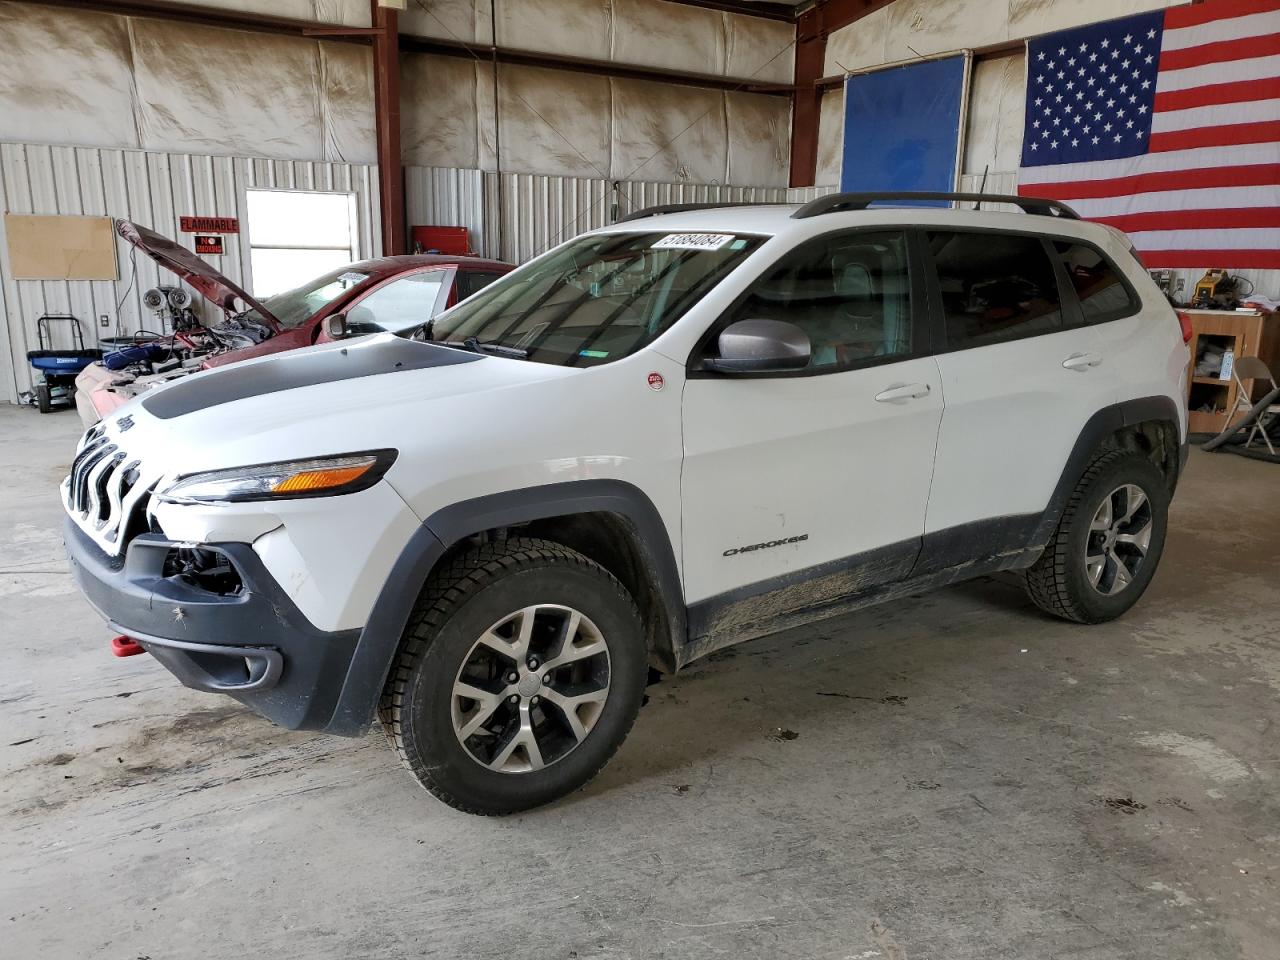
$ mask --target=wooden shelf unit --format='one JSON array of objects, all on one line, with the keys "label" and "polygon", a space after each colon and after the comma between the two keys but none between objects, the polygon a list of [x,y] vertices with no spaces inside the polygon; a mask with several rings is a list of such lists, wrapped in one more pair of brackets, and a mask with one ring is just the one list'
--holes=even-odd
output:
[{"label": "wooden shelf unit", "polygon": [[[1232,351],[1234,360],[1252,356],[1260,357],[1275,373],[1280,365],[1280,315],[1271,313],[1251,314],[1222,311],[1186,309],[1182,311],[1191,319],[1193,331],[1190,347],[1188,406],[1190,433],[1220,433],[1234,417],[1237,395],[1237,387],[1234,377],[1224,380],[1214,376],[1195,375],[1195,369],[1202,337],[1215,341],[1221,346]],[[1211,403],[1215,408],[1214,413],[1196,409]],[[1253,392],[1261,396],[1256,383]]]}]

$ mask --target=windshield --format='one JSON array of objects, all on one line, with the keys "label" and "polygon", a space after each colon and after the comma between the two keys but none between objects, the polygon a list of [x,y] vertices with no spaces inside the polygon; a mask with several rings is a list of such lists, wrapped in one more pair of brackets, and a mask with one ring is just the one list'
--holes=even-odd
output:
[{"label": "windshield", "polygon": [[284,329],[294,329],[318,311],[368,279],[367,274],[349,265],[329,272],[298,287],[266,298],[262,303],[279,321]]},{"label": "windshield", "polygon": [[426,339],[511,349],[511,353],[539,362],[579,367],[603,364],[631,354],[659,336],[762,242],[762,238],[727,234],[647,233],[591,235],[578,238],[549,256],[499,280],[459,306],[437,317],[425,332]]}]

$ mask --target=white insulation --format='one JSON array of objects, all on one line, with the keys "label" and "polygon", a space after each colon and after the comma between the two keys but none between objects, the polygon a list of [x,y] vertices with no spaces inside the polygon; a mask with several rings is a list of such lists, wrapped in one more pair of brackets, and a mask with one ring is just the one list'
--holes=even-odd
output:
[{"label": "white insulation", "polygon": [[[365,45],[265,34],[0,0],[0,36],[6,41],[0,69],[0,141],[60,144],[167,152],[372,164],[376,160],[371,52]],[[488,0],[415,0],[401,20],[403,31],[478,44],[474,58],[405,53],[401,58],[403,149],[406,164],[579,176],[785,185],[790,121],[790,98],[512,65],[499,67],[496,135],[493,69],[483,50],[488,41]],[[793,67],[793,30],[788,24],[651,0],[505,0],[498,4],[498,42],[504,46],[734,78],[744,82],[789,82]],[[368,18],[368,3],[295,0],[279,4],[206,0],[205,5],[357,25]]]}]

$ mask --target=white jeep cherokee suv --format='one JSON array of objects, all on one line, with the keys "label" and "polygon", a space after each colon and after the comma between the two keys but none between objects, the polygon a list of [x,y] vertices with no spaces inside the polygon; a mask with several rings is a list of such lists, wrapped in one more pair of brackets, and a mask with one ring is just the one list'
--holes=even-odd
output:
[{"label": "white jeep cherokee suv", "polygon": [[1049,613],[1087,624],[1116,618],[1141,597],[1164,547],[1168,506],[1184,457],[1187,350],[1178,319],[1118,231],[1084,222],[1055,201],[994,196],[1022,213],[882,205],[905,198],[843,193],[798,206],[659,207],[566,242],[403,338],[358,337],[200,374],[137,399],[86,434],[64,486],[66,543],[80,587],[116,631],[145,648],[190,687],[227,693],[286,727],[360,736],[375,716],[407,768],[436,797],[471,813],[507,813],[550,801],[586,783],[617,749],[637,715],[650,666],[667,673],[722,646],[979,575],[1020,570],[1033,600]]}]

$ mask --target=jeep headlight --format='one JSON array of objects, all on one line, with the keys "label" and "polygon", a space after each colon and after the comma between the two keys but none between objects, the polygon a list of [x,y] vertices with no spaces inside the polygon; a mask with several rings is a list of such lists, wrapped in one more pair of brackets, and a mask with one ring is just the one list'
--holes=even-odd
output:
[{"label": "jeep headlight", "polygon": [[368,489],[384,475],[396,458],[395,450],[375,450],[365,452],[263,464],[191,474],[180,477],[157,494],[158,499],[169,502],[239,502],[340,495]]}]

